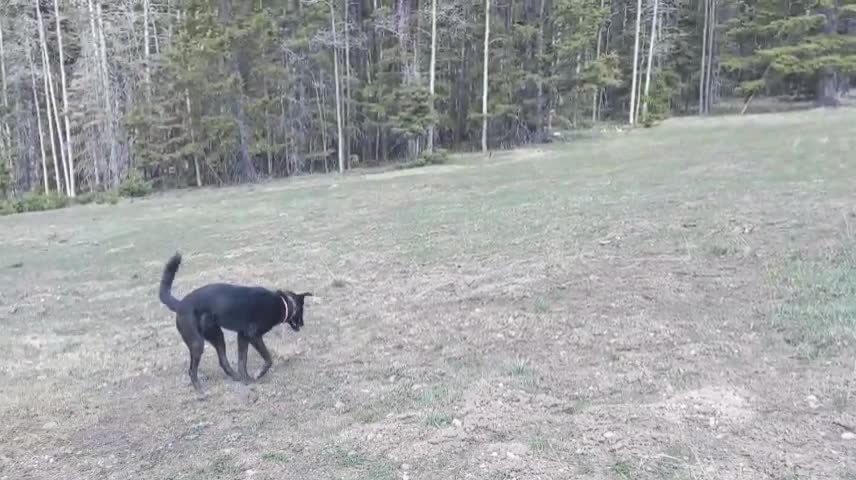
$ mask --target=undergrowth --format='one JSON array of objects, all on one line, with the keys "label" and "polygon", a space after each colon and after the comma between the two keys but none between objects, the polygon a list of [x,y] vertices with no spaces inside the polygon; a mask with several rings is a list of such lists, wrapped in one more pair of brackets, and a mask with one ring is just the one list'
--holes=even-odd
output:
[{"label": "undergrowth", "polygon": [[77,196],[73,198],[66,197],[55,194],[33,193],[29,193],[17,199],[9,199],[0,201],[0,215],[8,215],[20,213],[35,212],[53,210],[64,208],[73,205],[84,205],[92,203],[113,205],[118,203],[120,197],[117,192],[110,191],[106,192],[88,192]]},{"label": "undergrowth", "polygon": [[28,193],[19,198],[8,199],[0,201],[0,215],[9,215],[19,213],[45,211],[59,209],[74,205],[84,205],[94,203],[116,205],[121,197],[132,198],[144,197],[152,192],[151,184],[138,175],[132,175],[122,182],[116,190],[97,192],[88,192],[80,194],[72,198],[53,193],[46,194],[34,192]]}]

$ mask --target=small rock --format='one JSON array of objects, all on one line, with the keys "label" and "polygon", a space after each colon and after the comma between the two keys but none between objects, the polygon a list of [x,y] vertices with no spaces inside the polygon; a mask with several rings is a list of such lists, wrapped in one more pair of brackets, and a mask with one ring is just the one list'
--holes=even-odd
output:
[{"label": "small rock", "polygon": [[497,457],[498,455],[498,453],[496,452],[492,452],[491,455],[493,457]]},{"label": "small rock", "polygon": [[848,432],[843,432],[841,435],[841,439],[844,440],[856,440],[856,433],[847,431]]},{"label": "small rock", "polygon": [[815,395],[808,395],[805,399],[809,407],[810,408],[814,410],[820,407],[820,403],[818,399]]},{"label": "small rock", "polygon": [[404,471],[408,471],[411,469],[411,465],[407,463],[403,463],[400,468]]},{"label": "small rock", "polygon": [[344,409],[345,405],[343,402],[339,401],[338,401],[334,404],[334,408],[338,410]]},{"label": "small rock", "polygon": [[42,428],[45,430],[50,430],[58,427],[58,426],[57,422],[51,421],[45,423]]},{"label": "small rock", "polygon": [[457,418],[454,418],[452,421],[453,426],[454,426],[458,428],[462,427],[463,424],[461,420]]},{"label": "small rock", "polygon": [[254,470],[250,469],[243,472],[249,477],[254,476],[256,472]]},{"label": "small rock", "polygon": [[419,384],[415,384],[413,385],[412,385],[411,389],[414,391],[421,389],[423,387]]},{"label": "small rock", "polygon": [[515,460],[519,458],[517,455],[510,451],[509,450],[506,454],[507,458],[510,460]]},{"label": "small rock", "polygon": [[615,437],[615,433],[611,431],[606,431],[608,432],[604,432],[603,437],[606,439],[610,439]]}]

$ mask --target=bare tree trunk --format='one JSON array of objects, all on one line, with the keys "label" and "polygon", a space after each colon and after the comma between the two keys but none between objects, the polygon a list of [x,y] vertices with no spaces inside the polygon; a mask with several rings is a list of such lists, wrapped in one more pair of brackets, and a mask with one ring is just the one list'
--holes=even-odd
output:
[{"label": "bare tree trunk", "polygon": [[0,22],[0,87],[2,87],[2,91],[0,91],[0,99],[2,99],[2,105],[6,108],[8,108],[8,103],[7,82],[5,60],[4,32],[2,26],[2,22]]},{"label": "bare tree trunk", "polygon": [[432,0],[431,40],[431,51],[429,71],[429,79],[430,109],[431,121],[428,129],[426,149],[429,155],[433,153],[434,144],[435,124],[434,113],[435,115],[435,85],[436,63],[436,37],[437,15],[437,0]]},{"label": "bare tree trunk", "polygon": [[[95,58],[96,68],[97,74],[94,76],[103,84],[103,76],[101,70],[100,51],[95,20],[95,14],[92,0],[88,0],[87,4],[88,8],[89,20],[92,39],[93,50]],[[96,185],[99,185],[99,171],[98,158],[97,154],[93,160],[95,168]],[[99,144],[92,147],[93,151],[98,150]],[[106,91],[106,87],[101,89]],[[98,97],[97,91],[95,96]]]},{"label": "bare tree trunk", "polygon": [[[43,19],[39,5],[39,0],[35,0],[35,7],[39,31],[41,55],[44,73],[46,108],[48,115],[49,132],[51,141],[51,147],[55,168],[55,173],[58,193],[64,191],[68,194],[68,170],[65,155],[65,150],[61,129],[60,118],[56,104],[53,80],[47,50],[47,44]],[[65,181],[65,187],[60,180],[60,167],[59,163],[61,163]],[[54,144],[55,132],[53,126],[57,126],[56,138],[59,144],[58,149]],[[57,158],[57,151],[59,151],[59,158]]]},{"label": "bare tree trunk", "polygon": [[[44,132],[39,104],[39,100],[35,74],[35,63],[33,58],[31,49],[28,44],[28,50],[27,54],[30,66],[31,80],[31,86],[36,114],[40,151],[42,163],[42,169],[44,185],[44,192],[49,195],[50,192],[49,181],[47,169],[47,161],[45,145]],[[57,189],[61,188],[57,184]]]},{"label": "bare tree trunk", "polygon": [[338,136],[337,140],[338,166],[340,175],[344,173],[345,165],[343,139],[344,141],[343,130],[342,113],[340,93],[340,85],[339,64],[335,17],[335,11],[332,0],[330,4],[331,25],[333,37],[334,69],[335,101],[336,99],[337,131]]},{"label": "bare tree trunk", "polygon": [[488,100],[489,72],[488,68],[489,64],[489,47],[490,25],[490,0],[485,0],[485,33],[484,44],[483,67],[483,74],[482,113],[482,129],[481,144],[483,153],[487,155],[488,149],[487,137],[488,129]]},{"label": "bare tree trunk", "polygon": [[642,120],[644,123],[647,119],[648,107],[648,98],[650,90],[650,84],[653,60],[653,55],[656,41],[658,8],[659,0],[653,0],[654,4],[652,18],[648,56],[646,69],[646,73],[642,111]]},{"label": "bare tree trunk", "polygon": [[[195,143],[196,141],[196,137],[193,125],[193,119],[190,99],[189,90],[185,88],[185,103],[188,119],[191,141]],[[197,188],[198,187],[202,187],[202,181],[198,156],[194,151],[193,158]]]},{"label": "bare tree trunk", "polygon": [[149,0],[143,0],[144,45],[145,82],[147,95],[150,95],[151,74],[150,69],[150,43],[149,20],[150,22],[149,13],[150,8],[149,5]]},{"label": "bare tree trunk", "polygon": [[[2,26],[2,22],[0,22],[0,86],[2,86],[2,92],[0,92],[0,97],[2,97],[2,104],[4,111],[9,112],[9,104],[7,88],[7,81],[5,61],[5,51],[3,31]],[[13,171],[13,158],[11,154],[11,133],[7,122],[4,115],[0,129],[0,154],[7,156],[8,167],[10,175]]]},{"label": "bare tree trunk", "polygon": [[159,31],[158,33],[157,24],[154,18],[150,18],[149,22],[150,20],[152,30],[152,34],[154,50],[155,55],[160,55],[161,51],[159,36]]},{"label": "bare tree trunk", "polygon": [[748,109],[754,97],[755,93],[754,92],[748,96],[745,100],[740,112],[740,115],[744,115]]},{"label": "bare tree trunk", "polygon": [[68,196],[71,197],[76,197],[75,174],[75,169],[73,153],[73,142],[71,134],[70,113],[68,103],[68,93],[64,62],[64,54],[61,23],[59,5],[59,0],[54,0],[55,21],[56,23],[60,73],[61,83],[61,89],[63,105],[63,117],[66,137],[67,159],[69,174]]},{"label": "bare tree trunk", "polygon": [[698,111],[699,115],[705,114],[705,88],[706,84],[705,79],[706,64],[708,29],[708,25],[709,21],[708,17],[709,11],[709,4],[710,0],[704,0],[703,5],[704,10],[703,31],[702,41],[701,62],[699,81],[699,102]]},{"label": "bare tree trunk", "polygon": [[544,108],[545,104],[544,95],[544,72],[542,68],[541,69],[544,56],[545,46],[545,30],[547,26],[545,13],[547,0],[540,0],[539,11],[539,22],[540,22],[537,41],[538,43],[537,74],[537,106],[538,110],[537,117],[537,123],[540,135],[544,135]]},{"label": "bare tree trunk", "polygon": [[350,168],[350,147],[349,128],[351,115],[350,111],[351,101],[351,88],[350,84],[352,79],[350,56],[350,36],[349,32],[350,28],[349,14],[350,0],[345,0],[344,34],[345,46],[345,67],[344,92],[345,101],[344,104],[344,116],[343,120],[344,128],[344,139],[342,142],[344,146],[344,154],[346,158],[348,168]]},{"label": "bare tree trunk", "polygon": [[633,64],[633,71],[632,75],[629,122],[632,126],[635,122],[636,93],[638,76],[638,68],[640,37],[641,20],[642,0],[637,0],[637,4],[634,47]]},{"label": "bare tree trunk", "polygon": [[642,0],[636,0],[636,34],[633,47],[633,78],[631,79],[630,90],[630,107],[629,122],[632,126],[636,119],[636,81],[638,80],[639,62],[639,31],[642,24]]},{"label": "bare tree trunk", "polygon": [[[592,115],[591,119],[593,123],[598,121],[598,112],[600,89],[596,86],[592,95]],[[597,33],[596,48],[595,61],[599,60],[601,52],[603,27],[602,22],[598,27]],[[603,9],[605,0],[600,0],[600,8]]]},{"label": "bare tree trunk", "polygon": [[110,158],[108,162],[108,168],[111,172],[114,186],[118,186],[120,179],[120,169],[118,163],[117,141],[115,137],[116,127],[116,120],[112,100],[112,95],[110,81],[109,68],[107,59],[106,42],[102,9],[100,1],[95,1],[95,14],[97,22],[100,64],[102,83],[104,98],[108,141],[110,142]]},{"label": "bare tree trunk", "polygon": [[323,82],[323,76],[315,85],[316,95],[315,93],[317,107],[319,112],[319,117],[322,145],[322,151],[325,152],[325,166],[326,164],[327,136],[326,117],[325,119],[323,104],[326,103],[322,101],[321,86],[319,83]]},{"label": "bare tree trunk", "polygon": [[708,32],[709,36],[707,44],[708,50],[708,61],[706,70],[705,87],[705,103],[704,107],[705,113],[709,113],[712,105],[712,91],[713,61],[715,50],[716,18],[716,0],[709,0],[710,7]]}]

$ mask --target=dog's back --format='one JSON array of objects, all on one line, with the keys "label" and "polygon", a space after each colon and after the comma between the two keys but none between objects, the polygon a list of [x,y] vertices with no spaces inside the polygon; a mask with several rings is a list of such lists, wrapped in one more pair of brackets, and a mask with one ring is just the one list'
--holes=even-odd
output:
[{"label": "dog's back", "polygon": [[281,320],[282,304],[281,297],[274,292],[261,287],[251,287],[235,285],[224,283],[216,283],[206,285],[195,290],[186,296],[182,301],[198,316],[206,314],[220,327],[230,330],[243,333],[248,336],[253,337],[267,332]]}]

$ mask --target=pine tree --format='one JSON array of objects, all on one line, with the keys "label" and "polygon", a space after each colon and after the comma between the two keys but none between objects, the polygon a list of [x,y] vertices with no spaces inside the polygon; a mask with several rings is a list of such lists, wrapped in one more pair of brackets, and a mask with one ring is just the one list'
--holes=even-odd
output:
[{"label": "pine tree", "polygon": [[856,73],[856,37],[845,20],[856,16],[856,0],[814,0],[807,3],[795,2],[785,4],[768,0],[743,0],[738,5],[738,15],[728,26],[728,34],[734,53],[726,58],[723,65],[740,81],[738,92],[748,98],[758,93],[812,96],[819,105],[837,105],[843,79]]}]

